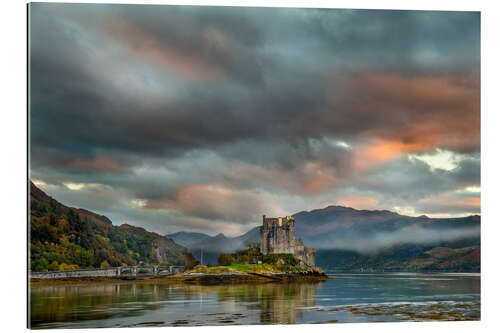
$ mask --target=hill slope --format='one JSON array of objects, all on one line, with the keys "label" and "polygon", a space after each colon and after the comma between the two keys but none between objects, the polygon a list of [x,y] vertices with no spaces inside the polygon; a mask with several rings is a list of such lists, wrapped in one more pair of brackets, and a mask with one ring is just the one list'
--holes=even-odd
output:
[{"label": "hill slope", "polygon": [[50,197],[30,182],[30,258],[32,270],[58,269],[57,265],[65,264],[61,267],[73,265],[73,268],[98,267],[102,265],[119,266],[123,264],[134,265],[140,262],[151,263],[165,263],[175,265],[191,265],[195,260],[186,248],[165,237],[138,227],[127,225],[113,226],[110,220],[106,217],[83,209],[68,207]]}]

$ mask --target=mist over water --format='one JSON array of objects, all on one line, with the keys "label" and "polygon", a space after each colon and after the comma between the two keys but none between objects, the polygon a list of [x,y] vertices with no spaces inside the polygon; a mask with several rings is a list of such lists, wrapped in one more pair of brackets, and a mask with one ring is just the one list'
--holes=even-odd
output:
[{"label": "mist over water", "polygon": [[417,226],[417,227],[408,228],[390,232],[375,232],[365,235],[341,234],[333,239],[313,243],[318,249],[329,250],[350,250],[365,254],[377,252],[383,249],[402,244],[412,244],[427,245],[436,244],[442,242],[448,242],[470,238],[480,237],[480,226],[455,229],[451,228],[441,229],[432,229]]}]

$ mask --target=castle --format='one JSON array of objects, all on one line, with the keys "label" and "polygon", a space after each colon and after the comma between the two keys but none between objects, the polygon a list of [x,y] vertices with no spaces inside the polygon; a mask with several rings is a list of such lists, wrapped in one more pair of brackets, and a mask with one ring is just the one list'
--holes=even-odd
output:
[{"label": "castle", "polygon": [[302,238],[295,239],[295,219],[290,216],[282,217],[270,218],[263,214],[263,224],[260,230],[261,232],[260,249],[262,254],[279,254],[277,253],[293,254],[296,258],[300,259],[310,266],[315,266],[315,249],[312,247],[305,247]]}]

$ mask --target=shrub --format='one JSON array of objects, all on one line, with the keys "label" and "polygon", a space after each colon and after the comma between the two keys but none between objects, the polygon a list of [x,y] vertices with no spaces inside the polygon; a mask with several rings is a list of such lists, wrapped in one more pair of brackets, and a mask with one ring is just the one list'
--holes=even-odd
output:
[{"label": "shrub", "polygon": [[59,270],[59,263],[57,261],[53,261],[48,267],[48,270],[51,271],[55,271]]},{"label": "shrub", "polygon": [[290,266],[294,266],[298,264],[299,263],[299,259],[295,258],[292,254],[268,254],[263,257],[263,262],[269,264],[274,265],[278,264]]},{"label": "shrub", "polygon": [[34,261],[32,265],[32,271],[47,271],[49,266],[49,265],[48,261],[44,258],[41,258],[41,259]]},{"label": "shrub", "polygon": [[59,266],[58,270],[62,271],[63,270],[74,270],[79,269],[79,266],[75,264],[71,264],[61,263]]},{"label": "shrub", "polygon": [[248,255],[244,255],[240,257],[239,260],[240,263],[249,263],[250,261],[250,257]]},{"label": "shrub", "polygon": [[231,254],[227,253],[222,253],[218,258],[218,263],[221,265],[226,266],[230,265],[235,262],[235,260],[233,256]]},{"label": "shrub", "polygon": [[107,268],[111,267],[109,263],[105,260],[105,261],[102,262],[100,266],[100,268]]}]

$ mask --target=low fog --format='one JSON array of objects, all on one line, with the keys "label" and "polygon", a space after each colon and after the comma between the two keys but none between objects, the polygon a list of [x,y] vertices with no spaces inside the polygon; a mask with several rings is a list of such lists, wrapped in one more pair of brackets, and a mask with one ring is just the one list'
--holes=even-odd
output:
[{"label": "low fog", "polygon": [[371,235],[357,236],[352,235],[348,236],[342,235],[342,236],[328,241],[324,241],[314,244],[317,249],[328,250],[326,249],[345,250],[349,250],[358,252],[362,254],[368,254],[377,252],[396,245],[407,244],[413,244],[428,245],[476,237],[480,237],[480,226],[456,229],[433,229],[418,227],[407,229],[403,229],[392,232],[378,232]]}]

